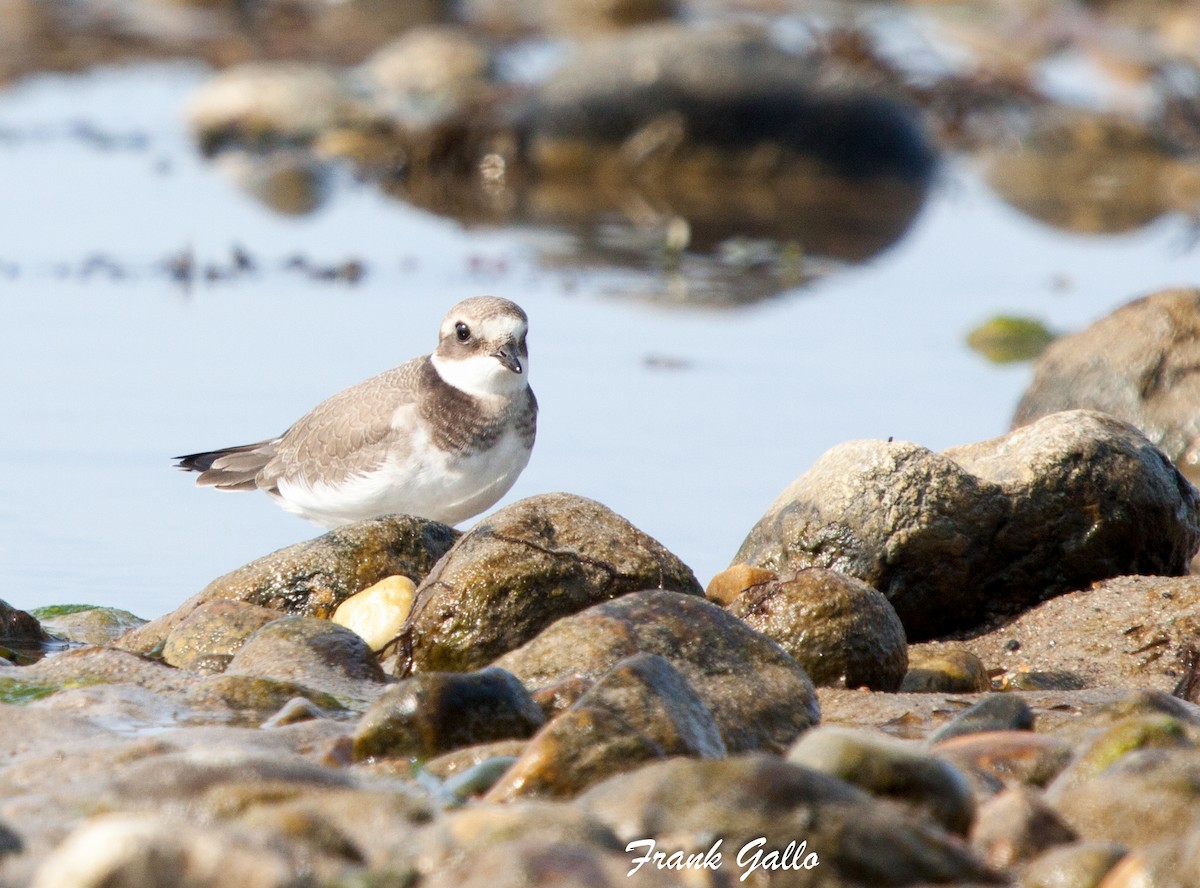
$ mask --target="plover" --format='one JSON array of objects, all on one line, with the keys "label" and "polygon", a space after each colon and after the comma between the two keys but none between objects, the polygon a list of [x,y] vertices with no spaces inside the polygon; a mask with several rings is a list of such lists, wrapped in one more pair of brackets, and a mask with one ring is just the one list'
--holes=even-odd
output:
[{"label": "plover", "polygon": [[436,350],[347,389],[324,401],[278,437],[250,444],[176,457],[178,467],[200,473],[196,484],[226,490],[264,490],[287,510],[328,528],[389,513],[407,513],[455,525],[490,508],[509,490],[529,460],[536,430],[537,402],[528,382],[527,316],[517,304],[497,297],[475,297],[456,304],[442,321]]}]

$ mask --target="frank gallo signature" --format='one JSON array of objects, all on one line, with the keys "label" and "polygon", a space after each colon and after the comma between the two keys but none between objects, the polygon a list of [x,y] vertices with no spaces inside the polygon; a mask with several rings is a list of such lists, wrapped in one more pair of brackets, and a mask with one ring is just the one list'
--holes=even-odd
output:
[{"label": "frank gallo signature", "polygon": [[[807,851],[807,841],[791,842],[782,850],[767,850],[765,836],[747,841],[737,852],[735,861],[740,870],[739,881],[744,881],[754,870],[812,870],[819,865],[818,853]],[[632,866],[626,876],[632,876],[648,863],[659,869],[686,870],[720,869],[723,861],[723,853],[720,849],[724,839],[719,839],[706,851],[688,854],[681,850],[670,852],[656,850],[656,841],[650,838],[631,841],[626,848],[627,854],[639,850],[645,852],[631,860]]]}]

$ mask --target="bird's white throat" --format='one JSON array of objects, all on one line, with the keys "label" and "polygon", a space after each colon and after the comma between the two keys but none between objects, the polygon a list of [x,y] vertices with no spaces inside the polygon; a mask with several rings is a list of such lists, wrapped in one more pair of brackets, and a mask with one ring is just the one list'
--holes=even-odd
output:
[{"label": "bird's white throat", "polygon": [[475,397],[513,396],[528,387],[529,358],[521,357],[522,374],[514,373],[493,356],[480,354],[460,359],[447,359],[435,353],[431,357],[431,361],[439,376],[451,386]]}]

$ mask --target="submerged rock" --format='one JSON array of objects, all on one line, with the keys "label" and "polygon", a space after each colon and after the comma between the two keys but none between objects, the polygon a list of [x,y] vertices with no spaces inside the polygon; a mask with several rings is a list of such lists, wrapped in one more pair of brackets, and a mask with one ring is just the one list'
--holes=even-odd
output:
[{"label": "submerged rock", "polygon": [[504,739],[529,737],[544,723],[544,717],[523,686],[515,677],[501,669],[490,668],[474,673],[421,673],[390,687],[372,705],[364,715],[355,733],[353,755],[356,760],[384,756],[430,757],[461,747]]},{"label": "submerged rock", "polygon": [[1013,428],[1024,426],[1052,412],[1081,408],[1102,411],[1134,425],[1193,477],[1200,475],[1200,290],[1178,289],[1157,292],[1123,306],[1079,332],[1056,341],[1035,364],[1033,381],[1024,393],[1013,418]]},{"label": "submerged rock", "polygon": [[780,647],[713,604],[696,596],[664,591],[649,591],[626,595],[555,622],[529,643],[497,660],[495,664],[512,672],[532,689],[554,685],[577,675],[595,680],[614,668],[622,659],[642,652],[662,656],[684,677],[715,719],[727,749],[732,753],[757,749],[781,750],[820,718],[814,687],[803,669]]},{"label": "submerged rock", "polygon": [[1010,613],[1042,600],[1123,573],[1183,575],[1200,542],[1200,497],[1167,457],[1130,425],[1089,410],[1054,414],[1000,438],[936,453],[908,442],[854,441],[833,448],[781,495],[747,537],[734,559],[781,572],[819,565],[857,577],[884,591],[899,615],[911,641],[976,626],[993,610]]},{"label": "submerged rock", "polygon": [[1021,881],[1021,888],[1099,888],[1105,877],[1128,851],[1125,847],[1117,843],[1101,842],[1076,842],[1071,844],[1054,846],[1030,862]]},{"label": "submerged rock", "polygon": [[472,528],[436,566],[418,587],[416,598],[399,643],[413,671],[462,671],[479,668],[531,639],[556,620],[601,602],[644,589],[663,589],[698,595],[703,593],[691,570],[656,541],[604,506],[579,496],[559,493],[530,497],[497,511]]},{"label": "submerged rock", "polygon": [[125,634],[117,643],[121,648],[146,653],[162,645],[169,632],[190,613],[204,603],[222,599],[237,600],[288,613],[328,618],[344,600],[385,578],[399,574],[419,582],[461,534],[447,525],[412,516],[394,515],[340,527],[314,539],[283,548],[216,579],[174,611]]},{"label": "submerged rock", "polygon": [[873,690],[896,691],[904,678],[908,661],[905,634],[899,618],[883,594],[860,580],[816,567],[751,586],[728,605],[729,612],[776,642],[801,664],[816,685],[863,686]]}]

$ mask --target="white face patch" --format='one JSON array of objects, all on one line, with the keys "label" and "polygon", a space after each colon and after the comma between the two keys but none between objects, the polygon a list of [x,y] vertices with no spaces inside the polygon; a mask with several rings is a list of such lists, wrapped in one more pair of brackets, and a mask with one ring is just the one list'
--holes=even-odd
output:
[{"label": "white face patch", "polygon": [[[494,314],[478,320],[470,317],[469,313],[452,312],[442,324],[440,347],[431,355],[432,364],[442,379],[452,386],[475,397],[501,396],[510,397],[528,387],[528,357],[516,353],[517,343],[523,342],[527,332],[527,323],[523,318],[508,314]],[[521,373],[513,372],[492,354],[502,349],[506,350],[521,366]],[[466,326],[470,338],[465,341],[458,338],[460,323]]]},{"label": "white face patch", "polygon": [[525,389],[528,384],[529,358],[521,358],[522,373],[518,374],[508,369],[497,359],[489,354],[478,354],[462,359],[447,359],[435,353],[430,357],[434,367],[446,383],[470,395],[478,397],[495,396],[510,396]]}]

